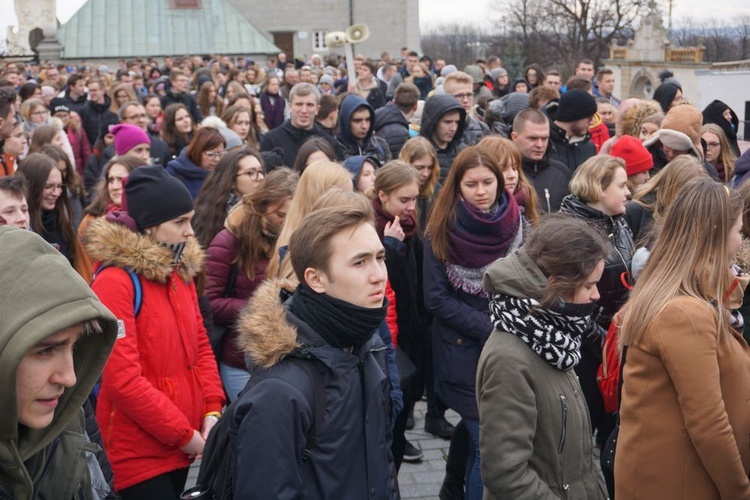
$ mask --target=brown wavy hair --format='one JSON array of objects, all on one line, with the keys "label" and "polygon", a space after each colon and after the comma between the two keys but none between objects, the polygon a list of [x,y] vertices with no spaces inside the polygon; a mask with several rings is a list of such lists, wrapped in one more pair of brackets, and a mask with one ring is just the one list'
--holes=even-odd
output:
[{"label": "brown wavy hair", "polygon": [[263,260],[269,260],[274,249],[281,227],[272,227],[266,215],[270,208],[293,198],[299,178],[297,173],[286,167],[280,167],[273,170],[253,193],[243,198],[241,209],[244,214],[235,231],[237,238],[237,253],[234,263],[249,276],[254,276],[256,265]]}]

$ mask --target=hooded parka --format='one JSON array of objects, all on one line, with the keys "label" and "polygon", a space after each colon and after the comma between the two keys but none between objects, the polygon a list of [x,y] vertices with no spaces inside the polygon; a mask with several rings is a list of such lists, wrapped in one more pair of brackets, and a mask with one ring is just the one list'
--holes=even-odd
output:
[{"label": "hooded parka", "polygon": [[[350,94],[342,101],[339,113],[339,131],[337,141],[345,159],[354,156],[368,156],[377,158],[381,166],[393,158],[387,140],[374,135],[375,123],[375,112],[372,107],[365,99],[358,95]],[[353,114],[361,109],[368,109],[370,118],[370,127],[365,137],[361,141],[352,135],[350,121]]]},{"label": "hooded parka", "polygon": [[[162,474],[188,467],[193,460],[179,448],[190,442],[194,430],[200,430],[205,414],[223,409],[225,398],[214,357],[198,306],[194,277],[203,265],[203,253],[195,239],[189,239],[178,267],[172,264],[171,252],[146,236],[132,231],[123,225],[99,219],[91,223],[87,236],[87,249],[97,264],[103,267],[92,284],[93,291],[118,319],[119,327],[117,342],[104,370],[97,408],[97,416],[106,450],[115,476],[115,487],[118,491]],[[139,315],[134,316],[134,285],[125,267],[135,272],[140,280],[143,298]]]},{"label": "hooded parka", "polygon": [[[439,183],[444,183],[452,164],[459,152],[466,148],[466,144],[461,143],[466,125],[466,113],[460,103],[455,97],[445,94],[435,94],[428,99],[425,103],[422,114],[420,131],[420,135],[428,139],[435,147],[437,153],[440,170],[440,174]],[[434,141],[432,136],[441,118],[446,114],[455,111],[459,111],[459,120],[457,130],[453,138],[444,149],[438,148]]]},{"label": "hooded parka", "polygon": [[[0,245],[7,253],[0,264],[3,285],[0,297],[0,389],[0,498],[28,499],[35,498],[65,500],[94,498],[92,485],[103,480],[93,454],[101,449],[88,440],[82,407],[98,378],[115,341],[117,326],[115,318],[101,303],[83,280],[70,266],[66,259],[37,235],[30,232],[5,226],[0,228]],[[67,328],[95,319],[102,327],[101,333],[91,333],[80,338],[73,353],[76,379],[75,386],[65,389],[58,402],[52,422],[45,429],[33,430],[19,424],[17,418],[16,375],[19,364],[27,352],[44,339]]]}]

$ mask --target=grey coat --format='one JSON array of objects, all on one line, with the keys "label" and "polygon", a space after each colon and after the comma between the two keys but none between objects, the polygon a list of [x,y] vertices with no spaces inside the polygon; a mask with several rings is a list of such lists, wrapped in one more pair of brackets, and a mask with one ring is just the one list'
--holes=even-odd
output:
[{"label": "grey coat", "polygon": [[[575,372],[558,370],[538,356],[517,335],[495,329],[487,341],[480,357],[476,383],[480,422],[481,464],[485,499],[544,500],[562,499],[602,500],[607,498],[606,488],[592,457],[591,426],[585,401]],[[531,260],[523,248],[492,264],[485,274],[484,286],[491,293],[500,293],[523,298],[538,298],[547,281],[540,269]]]}]

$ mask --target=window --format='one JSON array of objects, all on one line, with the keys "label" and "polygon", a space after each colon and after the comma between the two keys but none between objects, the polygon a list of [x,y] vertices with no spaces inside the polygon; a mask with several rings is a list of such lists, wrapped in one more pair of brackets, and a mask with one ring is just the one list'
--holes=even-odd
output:
[{"label": "window", "polygon": [[313,51],[323,51],[327,50],[325,42],[325,37],[328,31],[323,30],[313,31]]}]

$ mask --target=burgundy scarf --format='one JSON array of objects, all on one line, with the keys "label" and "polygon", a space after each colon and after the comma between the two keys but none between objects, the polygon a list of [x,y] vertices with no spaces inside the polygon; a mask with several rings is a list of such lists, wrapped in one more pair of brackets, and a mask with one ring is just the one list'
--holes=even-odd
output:
[{"label": "burgundy scarf", "polygon": [[526,190],[523,186],[519,185],[516,189],[514,193],[512,193],[515,200],[518,206],[521,207],[526,208],[527,194]]},{"label": "burgundy scarf", "polygon": [[448,228],[448,236],[451,246],[448,256],[448,262],[462,267],[475,269],[484,267],[498,258],[506,255],[518,234],[520,226],[520,214],[518,205],[515,199],[504,191],[498,200],[488,212],[484,212],[463,200],[459,200],[455,206],[455,222]]},{"label": "burgundy scarf", "polygon": [[[384,232],[386,224],[393,221],[394,217],[385,211],[380,200],[376,197],[372,202],[375,213],[376,223],[376,229],[382,242],[384,239]],[[401,227],[405,234],[405,239],[409,239],[415,235],[417,231],[417,225],[413,216],[404,217],[400,215],[399,220]]]}]

